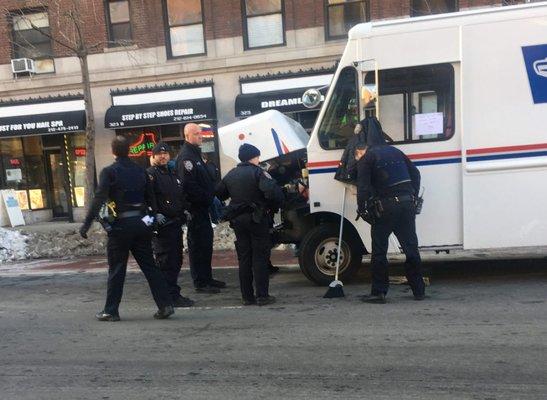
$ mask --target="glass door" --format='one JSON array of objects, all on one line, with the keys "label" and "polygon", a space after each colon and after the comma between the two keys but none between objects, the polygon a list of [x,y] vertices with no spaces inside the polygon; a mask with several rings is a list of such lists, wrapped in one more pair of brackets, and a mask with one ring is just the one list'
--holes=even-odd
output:
[{"label": "glass door", "polygon": [[49,189],[51,200],[51,206],[54,218],[59,218],[68,217],[69,210],[68,197],[70,192],[66,184],[66,168],[64,164],[61,149],[51,149],[45,151]]}]

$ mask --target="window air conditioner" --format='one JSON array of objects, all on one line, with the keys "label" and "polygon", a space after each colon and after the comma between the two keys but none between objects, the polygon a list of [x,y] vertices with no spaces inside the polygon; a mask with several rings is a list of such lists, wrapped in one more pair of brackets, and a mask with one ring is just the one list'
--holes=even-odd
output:
[{"label": "window air conditioner", "polygon": [[12,59],[11,62],[12,71],[14,74],[27,73],[35,73],[35,67],[34,60],[27,58],[21,58],[17,59]]}]

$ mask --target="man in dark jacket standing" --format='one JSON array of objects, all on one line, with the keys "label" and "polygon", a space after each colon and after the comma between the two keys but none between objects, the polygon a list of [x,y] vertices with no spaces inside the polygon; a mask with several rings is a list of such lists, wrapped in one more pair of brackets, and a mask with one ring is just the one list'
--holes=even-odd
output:
[{"label": "man in dark jacket standing", "polygon": [[213,279],[211,266],[214,234],[209,214],[209,209],[214,199],[214,182],[206,166],[201,153],[202,136],[201,129],[197,124],[189,123],[184,127],[185,141],[176,161],[176,166],[179,176],[183,181],[183,187],[190,205],[191,220],[187,222],[189,257],[191,274],[196,292],[207,293],[219,293],[220,289],[226,286],[225,282]]},{"label": "man in dark jacket standing", "polygon": [[420,187],[420,174],[418,170],[403,152],[396,148],[385,144],[381,129],[370,128],[366,132],[366,145],[360,143],[355,151],[355,157],[359,160],[357,164],[357,192],[358,212],[365,220],[371,224],[372,252],[371,264],[372,280],[371,295],[365,301],[376,303],[386,303],[385,297],[389,286],[388,263],[387,258],[388,240],[391,233],[395,234],[406,256],[405,269],[407,279],[416,300],[423,300],[425,296],[425,287],[421,271],[421,260],[418,248],[418,241],[415,222],[416,212],[415,203]]},{"label": "man in dark jacket standing", "polygon": [[[249,144],[243,144],[239,150],[239,158],[241,162],[225,176],[217,186],[216,194],[221,200],[232,199],[226,210],[226,218],[230,220],[230,224],[236,236],[236,248],[239,264],[239,274],[243,305],[257,304],[261,306],[275,302],[275,298],[269,295],[269,276],[268,267],[271,249],[270,222],[268,211],[280,208],[284,199],[283,192],[272,177],[258,166],[259,162],[260,151],[255,147]],[[253,287],[253,277],[256,288],[256,293]]]},{"label": "man in dark jacket standing", "polygon": [[124,136],[117,136],[112,143],[112,151],[116,158],[115,162],[101,171],[97,190],[84,222],[80,229],[80,236],[87,238],[87,233],[94,219],[98,216],[101,207],[107,200],[115,203],[116,218],[108,233],[107,252],[109,268],[106,304],[103,310],[96,314],[96,318],[101,321],[120,321],[118,309],[121,301],[129,252],[131,252],[148,281],[153,297],[159,309],[153,316],[157,319],[166,319],[174,312],[166,283],[161,273],[155,266],[151,245],[151,239],[152,231],[143,218],[149,209],[155,214],[156,208],[152,187],[145,170],[129,159],[129,142]]},{"label": "man in dark jacket standing", "polygon": [[153,237],[152,243],[157,265],[162,272],[168,285],[174,307],[190,307],[195,303],[190,299],[181,295],[181,289],[178,285],[178,278],[182,265],[183,242],[182,237],[182,226],[185,221],[184,212],[189,206],[185,198],[182,182],[176,173],[167,166],[170,160],[170,149],[167,143],[159,142],[152,150],[152,159],[153,165],[146,170],[152,185],[157,206],[156,223],[156,231]]}]

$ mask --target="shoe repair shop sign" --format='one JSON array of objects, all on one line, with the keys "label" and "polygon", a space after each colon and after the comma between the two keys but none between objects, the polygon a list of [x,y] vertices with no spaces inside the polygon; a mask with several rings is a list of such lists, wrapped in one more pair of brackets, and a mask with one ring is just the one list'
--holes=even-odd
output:
[{"label": "shoe repair shop sign", "polygon": [[5,226],[10,225],[13,227],[21,225],[25,225],[25,223],[22,212],[19,205],[15,191],[10,189],[11,190],[4,190],[0,191],[1,195],[0,214],[0,226]]}]

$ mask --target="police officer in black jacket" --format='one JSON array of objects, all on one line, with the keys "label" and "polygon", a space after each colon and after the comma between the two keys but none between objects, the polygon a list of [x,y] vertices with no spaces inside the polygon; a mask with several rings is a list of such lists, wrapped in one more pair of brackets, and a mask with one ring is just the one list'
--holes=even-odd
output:
[{"label": "police officer in black jacket", "polygon": [[122,296],[129,252],[131,252],[148,281],[154,299],[159,309],[153,316],[157,319],[165,319],[174,313],[172,302],[166,283],[161,273],[155,266],[151,245],[152,229],[142,221],[149,207],[154,213],[156,209],[151,185],[145,170],[133,162],[128,158],[129,150],[129,142],[124,136],[117,136],[112,142],[112,151],[116,158],[115,162],[102,170],[100,174],[98,187],[83,224],[80,229],[81,236],[87,239],[87,233],[93,221],[97,216],[102,205],[109,200],[115,202],[116,219],[108,232],[107,253],[109,268],[106,304],[103,310],[96,314],[96,318],[101,321],[120,321],[118,309]]},{"label": "police officer in black jacket", "polygon": [[189,123],[184,126],[185,141],[176,161],[177,174],[182,178],[184,191],[190,204],[191,219],[187,222],[188,232],[187,236],[191,274],[196,292],[209,293],[219,293],[220,289],[226,286],[225,282],[213,279],[212,272],[213,231],[209,214],[209,209],[214,199],[214,181],[206,166],[201,153],[202,136],[201,129],[197,124]]},{"label": "police officer in black jacket", "polygon": [[153,237],[152,242],[156,263],[163,274],[169,288],[174,307],[190,307],[194,304],[193,300],[181,295],[181,289],[178,285],[178,278],[182,265],[183,242],[182,237],[182,226],[185,221],[184,211],[189,207],[184,194],[182,183],[176,172],[168,167],[170,159],[170,147],[165,142],[159,142],[152,150],[152,159],[153,165],[146,170],[152,184],[157,207],[156,222],[156,231]]},{"label": "police officer in black jacket", "polygon": [[[269,274],[268,267],[271,249],[270,222],[269,211],[278,209],[282,205],[284,198],[282,190],[268,173],[258,167],[260,152],[256,147],[249,144],[243,144],[239,150],[239,158],[241,162],[225,176],[217,186],[216,194],[223,201],[230,197],[231,201],[227,208],[225,218],[230,220],[230,224],[236,236],[236,248],[239,264],[239,278],[243,304],[248,305],[254,304],[265,305],[275,302],[275,298],[269,295]],[[253,277],[256,288],[256,293],[253,287]]]},{"label": "police officer in black jacket", "polygon": [[403,152],[396,148],[386,144],[380,130],[371,129],[367,133],[367,144],[358,146],[355,152],[358,160],[357,167],[357,189],[358,213],[371,223],[372,249],[371,269],[372,275],[372,283],[371,294],[365,301],[375,303],[385,303],[389,284],[388,265],[387,259],[388,239],[391,233],[395,234],[406,256],[405,269],[407,279],[416,300],[423,300],[425,296],[425,287],[421,271],[421,260],[418,248],[418,241],[416,233],[415,218],[416,213],[415,202],[418,195],[420,184],[420,174],[418,170]]}]

